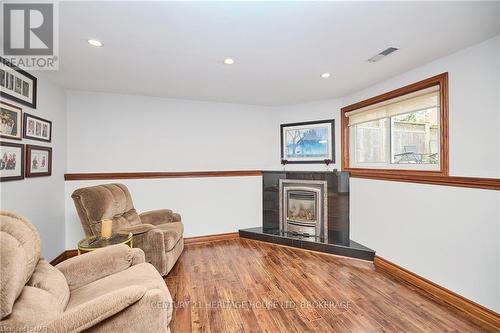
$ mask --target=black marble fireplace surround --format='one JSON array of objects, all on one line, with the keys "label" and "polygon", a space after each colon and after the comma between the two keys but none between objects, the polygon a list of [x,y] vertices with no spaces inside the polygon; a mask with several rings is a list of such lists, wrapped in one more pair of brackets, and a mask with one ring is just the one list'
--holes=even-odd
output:
[{"label": "black marble fireplace surround", "polygon": [[[349,239],[349,172],[316,172],[294,171],[263,171],[263,225],[259,227],[238,230],[241,237],[259,240],[306,249],[352,257],[372,261],[375,255],[374,251]],[[280,180],[317,181],[327,181],[327,233],[326,237],[308,237],[290,233],[285,233],[280,227],[280,202],[279,187]]]}]

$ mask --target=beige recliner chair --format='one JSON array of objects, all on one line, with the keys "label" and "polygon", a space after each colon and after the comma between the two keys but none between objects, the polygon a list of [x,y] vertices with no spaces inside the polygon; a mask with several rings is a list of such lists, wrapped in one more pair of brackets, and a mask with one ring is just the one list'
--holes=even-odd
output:
[{"label": "beige recliner chair", "polygon": [[0,330],[6,332],[79,332],[85,330],[93,332],[168,332],[172,313],[172,299],[164,281],[152,265],[144,262],[144,252],[139,249],[132,249],[123,244],[108,247],[66,260],[54,267],[40,257],[40,239],[35,227],[25,219],[13,213],[0,210]]},{"label": "beige recliner chair", "polygon": [[73,192],[72,197],[86,236],[100,235],[101,219],[113,219],[113,231],[122,231],[134,233],[133,245],[144,250],[147,262],[152,264],[162,276],[166,275],[172,268],[184,249],[183,232],[183,226],[180,215],[166,209],[157,210],[143,213],[139,215],[134,208],[131,196],[126,186],[122,184],[107,184],[78,189]]}]

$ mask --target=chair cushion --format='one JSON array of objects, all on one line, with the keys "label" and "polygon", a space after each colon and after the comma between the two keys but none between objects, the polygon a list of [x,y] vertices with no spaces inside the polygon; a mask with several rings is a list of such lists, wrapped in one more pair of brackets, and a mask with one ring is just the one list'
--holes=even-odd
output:
[{"label": "chair cushion", "polygon": [[106,219],[113,219],[113,228],[117,230],[123,227],[139,224],[141,223],[139,216],[134,208],[131,196],[126,186],[122,184],[107,184],[78,189],[73,192],[72,197],[85,232],[88,236],[100,234],[101,220]]},{"label": "chair cushion", "polygon": [[5,211],[0,211],[0,314],[2,319],[12,312],[13,305],[31,276],[40,257],[40,238],[34,226],[28,222],[25,218],[13,213]]},{"label": "chair cushion", "polygon": [[155,226],[163,232],[164,238],[165,251],[169,252],[168,251],[172,250],[179,240],[179,239],[183,237],[183,226],[182,222],[169,222],[171,223],[160,224]]},{"label": "chair cushion", "polygon": [[66,307],[69,300],[70,292],[68,284],[63,274],[44,259],[40,260],[27,284],[29,286],[35,287],[46,291],[56,299],[57,311],[63,312]]},{"label": "chair cushion", "polygon": [[113,291],[130,286],[136,285],[144,287],[148,290],[153,289],[159,289],[163,291],[167,294],[170,301],[171,301],[171,297],[164,281],[153,266],[147,263],[144,263],[135,265],[125,270],[120,272],[95,281],[89,284],[83,286],[72,291],[68,305],[67,310],[86,302]]},{"label": "chair cushion", "polygon": [[59,307],[58,300],[48,292],[39,288],[25,286],[14,304],[11,314],[7,317],[2,319],[1,324],[2,331],[9,332],[31,332],[26,330],[28,328],[33,330],[38,327],[43,328],[43,323],[50,321],[56,318],[60,313],[58,310]]}]

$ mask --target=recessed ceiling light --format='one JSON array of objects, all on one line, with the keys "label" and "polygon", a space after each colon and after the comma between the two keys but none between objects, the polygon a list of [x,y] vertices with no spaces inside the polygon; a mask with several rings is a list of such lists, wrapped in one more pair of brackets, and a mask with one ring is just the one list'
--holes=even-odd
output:
[{"label": "recessed ceiling light", "polygon": [[97,40],[93,39],[90,39],[86,41],[92,46],[97,47],[102,47],[103,45],[103,43]]},{"label": "recessed ceiling light", "polygon": [[225,60],[224,58],[224,64],[229,65],[231,65],[235,63],[234,59],[230,58],[226,58]]},{"label": "recessed ceiling light", "polygon": [[331,74],[327,72],[321,74],[321,78],[327,78],[331,77]]}]

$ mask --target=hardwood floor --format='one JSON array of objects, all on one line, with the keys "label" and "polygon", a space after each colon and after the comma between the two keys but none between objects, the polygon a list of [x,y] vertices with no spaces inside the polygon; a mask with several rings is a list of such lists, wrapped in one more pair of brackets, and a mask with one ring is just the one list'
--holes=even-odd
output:
[{"label": "hardwood floor", "polygon": [[171,328],[173,333],[186,332],[485,332],[486,330],[463,318],[459,312],[431,300],[413,290],[407,285],[391,277],[375,271],[371,263],[240,238],[236,239],[187,246],[179,261],[165,280],[174,300],[174,310]]}]

